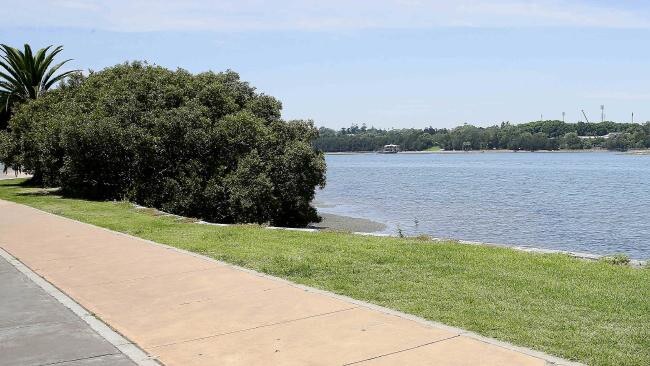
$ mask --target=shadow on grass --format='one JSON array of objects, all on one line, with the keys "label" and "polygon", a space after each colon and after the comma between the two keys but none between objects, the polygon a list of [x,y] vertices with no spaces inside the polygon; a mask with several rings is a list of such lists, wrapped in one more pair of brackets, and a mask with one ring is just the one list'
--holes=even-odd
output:
[{"label": "shadow on grass", "polygon": [[63,194],[61,188],[55,187],[45,187],[38,181],[33,178],[18,178],[16,179],[11,179],[6,181],[0,182],[0,186],[6,187],[21,188],[27,188],[32,190],[26,191],[20,191],[15,193],[16,196],[42,196],[55,195],[59,196]]},{"label": "shadow on grass", "polygon": [[0,184],[1,186],[8,187],[15,187],[32,188],[36,188],[40,187],[40,185],[33,183],[29,179],[22,181],[16,181],[24,178],[6,178],[8,179],[3,179]]},{"label": "shadow on grass", "polygon": [[60,188],[42,188],[37,190],[22,192],[17,192],[16,195],[19,196],[61,196],[61,192]]},{"label": "shadow on grass", "polygon": [[[0,187],[11,187],[15,189],[11,194],[18,197],[51,197],[63,200],[81,200],[89,202],[111,202],[116,203],[129,201],[120,201],[103,199],[99,199],[94,197],[90,197],[80,192],[74,192],[58,187],[45,187],[39,182],[31,178],[19,178],[15,179],[8,179],[4,181],[0,180]],[[170,217],[174,219],[178,222],[187,223],[195,223],[201,219],[190,217],[186,217],[165,212],[155,208],[142,207],[137,210],[150,216],[161,217]],[[23,188],[23,190],[17,188]]]},{"label": "shadow on grass", "polygon": [[89,201],[101,202],[106,200],[97,199],[63,189],[60,187],[49,187],[45,186],[40,182],[30,178],[23,181],[16,181],[13,179],[9,182],[0,182],[0,186],[7,187],[22,188],[26,188],[31,190],[14,192],[16,196],[56,196],[65,199],[81,199]]},{"label": "shadow on grass", "polygon": [[[15,183],[17,182],[5,183],[4,182],[1,184],[4,187],[27,187],[21,182]],[[13,179],[12,180],[13,182]]]}]

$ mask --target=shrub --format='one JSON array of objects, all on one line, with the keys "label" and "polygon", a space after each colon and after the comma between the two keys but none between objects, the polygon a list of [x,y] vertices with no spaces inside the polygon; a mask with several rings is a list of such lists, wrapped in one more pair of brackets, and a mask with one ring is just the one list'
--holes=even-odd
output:
[{"label": "shrub", "polygon": [[90,75],[84,80],[73,80],[65,86],[19,108],[10,121],[10,136],[0,136],[0,159],[34,174],[44,186],[60,185],[65,194],[98,199],[124,199],[172,213],[225,223],[250,222],[289,226],[302,226],[319,219],[311,204],[317,186],[325,184],[325,166],[323,154],[314,150],[311,144],[318,134],[311,121],[284,121],[280,119],[281,103],[272,97],[259,94],[234,72],[191,74],[182,70],[174,71],[137,62],[112,67]]}]

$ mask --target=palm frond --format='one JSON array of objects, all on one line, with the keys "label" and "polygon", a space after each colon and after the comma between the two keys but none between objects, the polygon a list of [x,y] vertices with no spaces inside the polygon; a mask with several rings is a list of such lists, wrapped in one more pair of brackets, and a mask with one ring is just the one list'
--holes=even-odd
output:
[{"label": "palm frond", "polygon": [[24,97],[25,99],[30,97],[31,93],[30,94],[31,81],[26,69],[26,66],[23,53],[16,49],[2,44],[3,51],[6,53],[1,58],[7,63],[2,66],[9,71],[16,79],[18,83],[16,90],[14,92]]},{"label": "palm frond", "polygon": [[10,83],[4,81],[0,81],[0,92],[4,92],[11,93],[14,88],[14,85]]},{"label": "palm frond", "polygon": [[20,87],[20,83],[9,75],[4,73],[0,71],[0,79],[4,79],[4,83],[5,83],[12,86],[12,89],[18,87]]},{"label": "palm frond", "polygon": [[0,44],[0,88],[5,89],[2,91],[2,101],[6,109],[10,99],[24,100],[37,98],[48,90],[56,83],[62,80],[79,70],[68,71],[55,76],[55,73],[65,64],[71,60],[65,60],[52,66],[55,57],[63,50],[62,46],[55,47],[51,45],[34,52],[29,44],[25,44],[22,51],[16,48],[4,44]]},{"label": "palm frond", "polygon": [[63,49],[62,46],[57,46],[51,53],[44,58],[42,63],[47,69],[52,62],[55,56],[60,53]]},{"label": "palm frond", "polygon": [[8,59],[4,56],[0,56],[0,59],[2,59],[2,61],[0,61],[0,67],[4,68],[6,72],[10,74],[12,76],[13,80],[14,80],[18,81],[23,79],[21,79],[20,71],[16,70],[15,69],[15,68],[8,64]]},{"label": "palm frond", "polygon": [[71,70],[58,75],[52,79],[45,85],[44,90],[46,90],[56,83],[75,73],[80,72],[80,70]]},{"label": "palm frond", "polygon": [[39,65],[43,64],[44,61],[47,54],[47,51],[53,46],[51,45],[39,50],[36,55],[35,58],[35,64]]},{"label": "palm frond", "polygon": [[18,81],[23,84],[23,85],[27,83],[27,79],[25,75],[25,71],[23,66],[20,60],[16,59],[16,55],[11,52],[13,50],[5,50],[5,55],[0,55],[0,58],[4,61],[0,61],[0,65],[6,70]]},{"label": "palm frond", "polygon": [[61,62],[49,68],[49,70],[42,76],[41,81],[42,84],[45,85],[47,84],[50,78],[56,71],[66,63],[72,60],[70,59]]}]

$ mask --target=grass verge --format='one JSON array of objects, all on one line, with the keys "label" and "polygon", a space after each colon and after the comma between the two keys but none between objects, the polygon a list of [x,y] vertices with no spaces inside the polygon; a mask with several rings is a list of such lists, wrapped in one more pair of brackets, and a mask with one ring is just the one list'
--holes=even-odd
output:
[{"label": "grass verge", "polygon": [[101,202],[62,198],[50,192],[18,185],[22,180],[0,181],[0,199],[21,203],[63,216],[191,251],[307,285],[331,291],[476,332],[484,335],[593,365],[650,365],[650,270],[618,266],[603,262],[588,262],[558,254],[532,254],[504,248],[464,245],[453,242],[429,242],[416,239],[382,238],[330,232],[315,233],[267,230],[253,225],[221,227],[194,224],[190,221],[155,215],[151,210],[137,210],[127,203]]},{"label": "grass verge", "polygon": [[443,150],[440,148],[442,147],[437,146],[433,146],[431,147],[426,149],[423,151],[434,152]]}]

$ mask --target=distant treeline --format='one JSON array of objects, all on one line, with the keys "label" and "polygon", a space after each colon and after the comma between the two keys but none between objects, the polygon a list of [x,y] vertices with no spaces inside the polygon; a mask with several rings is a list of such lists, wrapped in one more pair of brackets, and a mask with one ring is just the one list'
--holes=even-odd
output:
[{"label": "distant treeline", "polygon": [[421,151],[436,147],[448,150],[485,150],[498,149],[534,151],[539,150],[582,149],[598,148],[622,151],[634,148],[650,148],[650,121],[644,124],[607,122],[595,123],[567,123],[555,120],[548,120],[515,125],[508,122],[488,127],[478,127],[466,124],[452,129],[430,127],[422,129],[398,129],[386,130],[354,124],[348,128],[343,128],[338,131],[323,127],[319,129],[320,135],[314,142],[316,148],[326,152],[369,151],[376,151],[388,144],[399,144],[404,151]]}]

